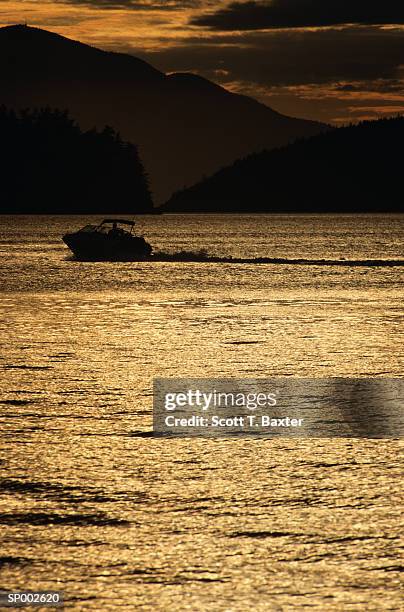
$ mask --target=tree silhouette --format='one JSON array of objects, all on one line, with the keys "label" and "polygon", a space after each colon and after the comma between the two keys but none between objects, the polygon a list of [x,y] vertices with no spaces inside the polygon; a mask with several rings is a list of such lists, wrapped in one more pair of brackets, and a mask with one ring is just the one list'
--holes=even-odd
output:
[{"label": "tree silhouette", "polygon": [[83,132],[77,123],[69,116],[68,112],[50,108],[24,109],[17,112],[2,106],[0,110],[0,173],[3,197],[0,212],[6,213],[131,213],[152,211],[152,202],[147,179],[135,145],[122,140],[120,135],[109,125],[99,132],[96,128]]},{"label": "tree silhouette", "polygon": [[254,154],[240,160],[193,186],[175,193],[162,209],[167,211],[204,212],[403,212],[402,191],[402,145],[404,137],[404,116],[367,122],[331,130],[308,139],[302,139],[284,148]]}]

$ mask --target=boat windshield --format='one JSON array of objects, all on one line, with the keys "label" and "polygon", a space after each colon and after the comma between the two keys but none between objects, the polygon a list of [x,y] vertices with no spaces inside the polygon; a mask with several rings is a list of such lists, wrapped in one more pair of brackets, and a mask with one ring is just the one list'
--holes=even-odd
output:
[{"label": "boat windshield", "polygon": [[95,231],[97,226],[93,225],[86,225],[86,226],[80,229],[79,232],[93,232]]}]

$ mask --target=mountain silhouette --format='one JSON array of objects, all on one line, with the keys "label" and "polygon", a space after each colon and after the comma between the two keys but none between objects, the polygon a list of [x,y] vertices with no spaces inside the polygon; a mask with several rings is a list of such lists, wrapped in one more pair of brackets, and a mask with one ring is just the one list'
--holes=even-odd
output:
[{"label": "mountain silhouette", "polygon": [[363,122],[357,125],[334,129],[279,149],[251,155],[234,163],[188,189],[177,191],[161,209],[166,212],[265,212],[269,213],[340,212],[404,212],[404,206],[400,195],[402,191],[402,164],[401,153],[404,136],[404,117]]},{"label": "mountain silhouette", "polygon": [[145,62],[130,55],[103,51],[47,31],[22,25],[0,28],[0,62],[1,84],[0,103],[9,108],[37,108],[46,107],[66,109],[84,130],[111,125],[127,141],[135,143],[150,179],[151,187],[156,202],[165,201],[173,191],[195,182],[237,159],[255,151],[282,146],[298,138],[318,133],[327,128],[323,124],[284,116],[249,97],[234,94],[197,75],[185,73],[165,75]]}]

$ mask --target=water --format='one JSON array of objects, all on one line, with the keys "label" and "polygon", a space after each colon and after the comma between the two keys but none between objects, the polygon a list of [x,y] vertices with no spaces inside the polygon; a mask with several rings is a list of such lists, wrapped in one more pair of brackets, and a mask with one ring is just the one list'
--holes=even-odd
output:
[{"label": "water", "polygon": [[[253,610],[401,610],[399,582],[404,567],[399,553],[402,514],[400,441],[355,439],[324,440],[154,439],[149,435],[152,419],[152,380],[154,376],[245,377],[403,376],[403,268],[310,266],[164,262],[134,263],[78,263],[71,259],[59,236],[95,219],[87,217],[3,217],[0,221],[1,311],[0,329],[1,501],[1,588],[63,589],[68,609],[83,610],[236,611]],[[140,217],[141,230],[156,248],[165,251],[205,249],[214,256],[363,260],[403,258],[404,216],[241,216],[182,216]]]}]

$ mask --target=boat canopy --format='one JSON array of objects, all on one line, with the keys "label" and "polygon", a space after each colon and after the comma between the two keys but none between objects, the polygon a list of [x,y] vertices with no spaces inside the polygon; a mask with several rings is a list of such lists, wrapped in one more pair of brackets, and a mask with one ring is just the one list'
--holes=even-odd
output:
[{"label": "boat canopy", "polygon": [[101,224],[114,223],[127,225],[132,227],[136,224],[134,223],[136,222],[122,219],[104,219]]}]

